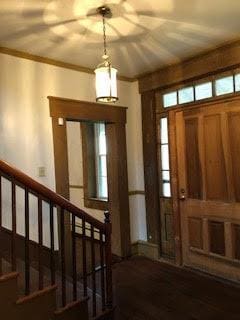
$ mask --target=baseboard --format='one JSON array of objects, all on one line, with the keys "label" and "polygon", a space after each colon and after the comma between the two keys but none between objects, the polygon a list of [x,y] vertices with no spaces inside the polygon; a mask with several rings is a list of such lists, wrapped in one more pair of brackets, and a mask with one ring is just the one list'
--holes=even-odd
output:
[{"label": "baseboard", "polygon": [[132,244],[132,255],[139,255],[147,257],[154,260],[158,260],[159,258],[159,246],[156,244],[151,243],[146,241],[138,240],[138,241]]}]

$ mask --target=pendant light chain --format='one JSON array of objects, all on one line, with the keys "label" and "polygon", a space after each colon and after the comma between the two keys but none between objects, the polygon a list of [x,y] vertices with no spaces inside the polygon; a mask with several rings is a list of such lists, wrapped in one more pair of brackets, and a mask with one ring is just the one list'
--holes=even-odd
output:
[{"label": "pendant light chain", "polygon": [[107,56],[107,51],[106,36],[106,27],[105,14],[102,15],[103,19],[103,33],[104,47],[104,56]]}]

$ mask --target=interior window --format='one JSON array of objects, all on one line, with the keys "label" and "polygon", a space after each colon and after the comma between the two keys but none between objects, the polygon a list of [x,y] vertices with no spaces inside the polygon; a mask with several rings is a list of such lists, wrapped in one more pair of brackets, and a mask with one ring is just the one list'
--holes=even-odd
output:
[{"label": "interior window", "polygon": [[161,176],[162,192],[161,192],[163,197],[169,197],[171,196],[170,177],[169,154],[168,135],[168,121],[167,117],[164,117],[160,119],[160,141],[161,159],[161,164],[160,162],[161,169]]},{"label": "interior window", "polygon": [[228,77],[221,78],[217,80],[216,80],[215,84],[216,88],[216,94],[217,96],[226,94],[233,93],[234,91],[234,83],[233,76],[226,76]]}]

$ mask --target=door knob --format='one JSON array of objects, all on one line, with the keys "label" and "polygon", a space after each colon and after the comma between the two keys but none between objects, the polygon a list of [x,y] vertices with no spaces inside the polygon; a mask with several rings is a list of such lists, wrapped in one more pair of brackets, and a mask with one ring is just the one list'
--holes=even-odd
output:
[{"label": "door knob", "polygon": [[180,195],[179,200],[183,201],[184,199],[185,201],[185,189],[181,188],[183,189],[180,189]]}]

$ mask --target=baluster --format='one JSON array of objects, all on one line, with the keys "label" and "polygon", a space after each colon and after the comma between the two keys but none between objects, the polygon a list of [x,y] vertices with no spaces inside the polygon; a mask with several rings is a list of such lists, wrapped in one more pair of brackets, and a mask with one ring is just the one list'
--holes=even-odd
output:
[{"label": "baluster", "polygon": [[50,206],[50,260],[51,278],[51,284],[54,285],[55,283],[55,258],[54,253],[55,255],[54,248],[54,215],[53,204],[51,201]]},{"label": "baluster", "polygon": [[38,243],[39,241],[38,250],[38,260],[39,278],[39,290],[42,290],[43,288],[43,270],[42,255],[43,237],[43,230],[42,211],[42,200],[39,196],[38,198]]},{"label": "baluster", "polygon": [[92,309],[93,317],[97,316],[96,315],[96,271],[95,266],[95,253],[94,236],[94,227],[95,226],[91,225],[91,253],[92,271]]},{"label": "baluster", "polygon": [[29,249],[29,191],[27,187],[25,189],[25,295],[29,295],[30,293],[30,265],[29,256],[30,258]]},{"label": "baluster", "polygon": [[104,257],[104,249],[103,238],[103,234],[104,233],[100,232],[100,255],[101,273],[101,289],[102,307],[102,311],[106,310],[105,309],[105,274]]},{"label": "baluster", "polygon": [[60,233],[61,239],[61,261],[62,279],[62,306],[64,307],[66,304],[66,271],[65,252],[65,225],[64,220],[65,222],[64,215],[64,210],[65,209],[61,208],[61,214],[60,212],[61,218],[60,216],[60,221],[61,235]]},{"label": "baluster", "polygon": [[2,177],[0,174],[0,229],[2,226]]},{"label": "baluster", "polygon": [[[1,231],[2,223],[2,177],[0,174],[0,229]],[[2,267],[2,258],[0,255],[0,276],[1,276],[3,272]]]},{"label": "baluster", "polygon": [[16,186],[14,181],[12,181],[12,222],[11,245],[11,257],[12,271],[16,271]]},{"label": "baluster", "polygon": [[111,242],[111,230],[110,213],[107,211],[104,212],[105,218],[105,248],[106,268],[106,306],[108,309],[112,309],[113,301],[112,302],[113,297],[112,288],[112,261]]},{"label": "baluster", "polygon": [[83,269],[83,277],[84,295],[86,298],[87,294],[87,273],[86,256],[86,225],[85,218],[83,218],[82,221],[82,253],[83,259],[82,257]]},{"label": "baluster", "polygon": [[72,217],[72,259],[73,277],[73,301],[76,301],[77,299],[77,273],[76,256],[76,238],[75,234],[76,222],[76,218],[73,214]]}]

